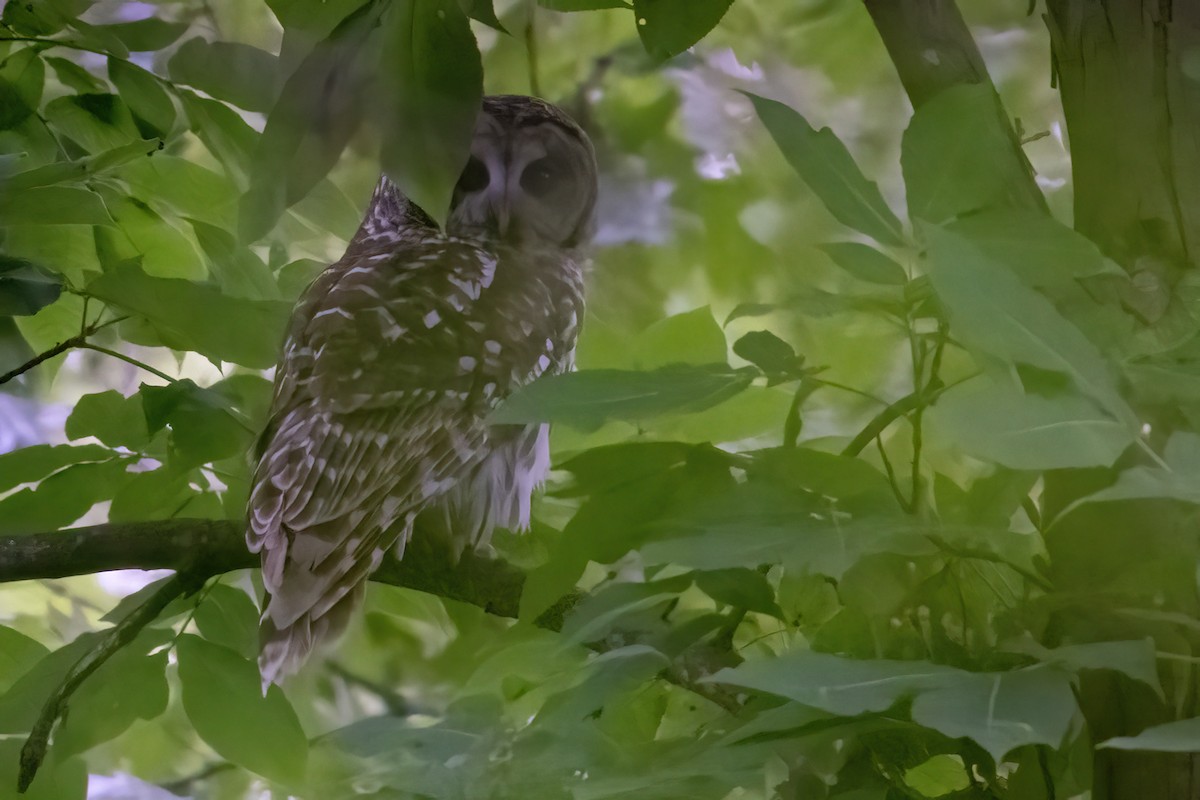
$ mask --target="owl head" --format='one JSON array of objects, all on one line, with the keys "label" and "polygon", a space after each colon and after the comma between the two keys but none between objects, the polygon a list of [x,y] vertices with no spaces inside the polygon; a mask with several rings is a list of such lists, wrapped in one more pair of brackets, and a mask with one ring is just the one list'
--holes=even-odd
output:
[{"label": "owl head", "polygon": [[560,109],[537,98],[515,95],[485,96],[476,125],[468,161],[454,190],[445,232],[451,235],[491,242],[505,242],[522,247],[537,246],[572,247],[583,243],[588,237],[597,191],[597,172],[593,148],[585,132]]}]

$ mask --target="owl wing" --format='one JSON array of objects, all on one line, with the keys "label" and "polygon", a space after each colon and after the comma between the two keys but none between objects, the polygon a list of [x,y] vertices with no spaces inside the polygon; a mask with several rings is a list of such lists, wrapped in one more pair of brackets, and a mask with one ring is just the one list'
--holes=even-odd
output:
[{"label": "owl wing", "polygon": [[467,404],[482,361],[457,356],[465,348],[482,347],[478,302],[491,279],[496,260],[477,247],[442,240],[344,259],[316,280],[296,307],[277,374],[272,420],[250,497],[247,540],[251,551],[263,551],[264,581],[272,596],[264,618],[263,676],[268,679],[302,658],[341,613],[336,610],[377,565],[394,538],[406,536],[413,513],[452,485],[461,466],[475,457],[485,437],[481,419]]}]

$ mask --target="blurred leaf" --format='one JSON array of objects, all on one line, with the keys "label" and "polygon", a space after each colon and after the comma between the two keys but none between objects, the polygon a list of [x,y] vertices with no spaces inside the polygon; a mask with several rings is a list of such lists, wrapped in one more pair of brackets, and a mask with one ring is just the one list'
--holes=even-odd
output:
[{"label": "blurred leaf", "polygon": [[195,620],[197,627],[207,641],[226,647],[249,659],[257,658],[259,649],[258,629],[259,613],[254,603],[244,591],[221,583],[217,583],[211,586],[196,609]]},{"label": "blurred leaf", "polygon": [[108,72],[111,81],[137,120],[143,121],[153,135],[164,137],[172,130],[176,117],[176,110],[171,98],[152,74],[126,61],[109,57]]},{"label": "blurred leaf", "polygon": [[1040,470],[1112,465],[1124,450],[1134,442],[1134,435],[1128,426],[1114,420],[1085,398],[1071,395],[1045,396],[1024,393],[1007,383],[987,381],[981,385],[977,381],[944,394],[930,412],[930,419],[947,443],[961,448],[969,454],[1019,470]]},{"label": "blurred leaf", "polygon": [[727,345],[724,333],[716,322],[709,307],[705,306],[691,311],[673,315],[654,323],[636,336],[630,346],[629,364],[639,370],[647,370],[677,364],[709,365],[726,361],[727,355]]},{"label": "blurred leaf", "polygon": [[491,416],[491,422],[498,424],[525,424],[537,422],[564,422],[585,430],[595,428],[608,419],[640,420],[668,413],[685,413],[709,408],[738,393],[750,385],[754,375],[720,364],[704,366],[678,365],[645,372],[610,370],[591,370],[544,377],[512,394]]},{"label": "blurred leaf", "polygon": [[85,189],[70,187],[49,186],[29,189],[16,193],[0,192],[0,226],[25,225],[113,225],[113,221],[99,196],[93,192]]},{"label": "blurred leaf", "polygon": [[278,686],[270,685],[264,697],[255,663],[222,646],[210,643],[199,637],[185,634],[179,638],[177,646],[183,707],[200,737],[222,757],[273,781],[294,786],[303,778],[308,754],[308,743],[294,711]]},{"label": "blurred leaf", "polygon": [[284,325],[291,309],[287,303],[275,301],[256,301],[229,297],[210,287],[183,280],[150,277],[133,265],[123,263],[91,282],[86,289],[89,295],[140,315],[150,322],[169,346],[182,350],[194,350],[214,360],[229,361],[251,367],[265,369],[275,364]]},{"label": "blurred leaf", "polygon": [[250,111],[266,112],[271,110],[279,94],[281,84],[277,57],[263,50],[237,42],[211,42],[198,37],[188,40],[175,51],[167,65],[168,72],[172,80],[198,89],[215,98],[229,102],[238,107]]},{"label": "blurred leaf", "polygon": [[1073,380],[1077,387],[1121,423],[1135,430],[1139,427],[1134,413],[1120,396],[1108,364],[1094,346],[1043,297],[1022,284],[1012,273],[989,259],[962,237],[939,228],[924,225],[921,230],[928,241],[930,276],[938,296],[948,309],[955,337],[971,350],[1067,375]]},{"label": "blurred leaf", "polygon": [[65,422],[66,437],[73,440],[93,436],[110,447],[124,446],[134,450],[142,449],[149,441],[150,433],[147,428],[142,408],[142,398],[137,395],[126,397],[114,389],[82,396]]},{"label": "blurred leaf", "polygon": [[54,71],[59,81],[69,88],[81,94],[105,92],[105,84],[85,69],[71,61],[63,58],[47,56],[44,60]]},{"label": "blurred leaf", "polygon": [[135,140],[116,148],[79,159],[58,161],[15,174],[5,180],[3,186],[10,191],[18,191],[65,182],[81,182],[134,160],[152,155],[163,145],[160,139],[153,138]]},{"label": "blurred leaf", "polygon": [[631,3],[626,0],[538,0],[538,4],[545,8],[557,11],[566,12],[597,10],[620,8],[632,8]]},{"label": "blurred leaf", "polygon": [[1099,743],[1095,747],[1120,750],[1186,753],[1194,753],[1200,750],[1200,718],[1178,720],[1147,728],[1135,736],[1115,737]]},{"label": "blurred leaf", "polygon": [[58,32],[64,28],[74,15],[69,8],[61,7],[65,5],[52,0],[27,0],[17,3],[7,3],[0,17],[0,21],[20,33],[35,36],[42,36]]},{"label": "blurred leaf", "polygon": [[465,13],[472,19],[482,23],[502,33],[508,33],[496,15],[494,7],[494,0],[459,0]]},{"label": "blurred leaf", "polygon": [[803,358],[798,356],[791,346],[769,331],[752,331],[742,336],[733,346],[734,354],[756,365],[767,374],[790,375],[802,369]]},{"label": "blurred leaf", "polygon": [[1143,499],[1169,499],[1194,504],[1200,504],[1200,467],[1194,455],[1200,451],[1200,435],[1191,432],[1179,431],[1172,435],[1168,442],[1163,459],[1165,466],[1136,466],[1121,472],[1114,484],[1077,500],[1060,514],[1058,518],[1065,517],[1067,513],[1084,504]]},{"label": "blurred leaf", "polygon": [[819,247],[840,267],[853,276],[866,282],[890,285],[904,285],[908,279],[903,267],[877,250],[867,245],[852,242],[825,243]]},{"label": "blurred leaf", "polygon": [[187,31],[189,24],[185,22],[171,22],[154,17],[150,17],[141,20],[96,26],[120,40],[130,52],[145,52],[162,50],[176,41]]},{"label": "blurred leaf", "polygon": [[122,648],[83,683],[70,700],[70,710],[55,735],[54,746],[56,751],[68,755],[81,752],[118,736],[138,719],[154,719],[166,710],[169,692],[166,675],[167,651],[146,655],[135,649]]},{"label": "blurred leaf", "polygon": [[[17,784],[21,750],[24,743],[21,738],[0,739],[0,786],[4,787],[6,797],[23,800],[84,800],[88,795],[88,765],[80,758],[59,759],[52,750],[47,760],[39,770],[35,779],[25,793],[19,795],[14,791]],[[9,3],[5,9],[23,5],[25,3]]]},{"label": "blurred leaf", "polygon": [[1001,203],[1009,186],[1011,161],[992,155],[1012,150],[1013,146],[1005,133],[994,89],[986,83],[958,85],[943,91],[917,109],[903,139],[901,160],[911,218],[933,222],[942,222],[953,217]]},{"label": "blurred leaf", "polygon": [[733,0],[633,0],[639,35],[647,52],[657,60],[665,60],[681,53],[697,43],[719,23],[732,4]]},{"label": "blurred leaf", "polygon": [[33,639],[11,628],[0,625],[0,695],[7,691],[16,680],[30,669],[50,652],[45,646]]},{"label": "blurred leaf", "polygon": [[479,53],[467,18],[456,0],[416,0],[391,6],[382,19],[380,71],[380,102],[375,110],[384,139],[381,154],[385,171],[403,193],[440,225],[444,225],[454,187],[466,162],[482,95],[483,76]]},{"label": "blurred leaf", "polygon": [[197,220],[189,220],[198,241],[212,267],[212,273],[224,292],[230,296],[256,300],[274,300],[283,297],[274,277],[270,270],[250,248],[239,246],[234,236],[222,229]]},{"label": "blurred leaf", "polygon": [[867,235],[884,244],[903,245],[905,241],[902,225],[885,202],[875,183],[865,178],[845,146],[829,128],[815,131],[803,116],[782,103],[747,93],[760,119],[787,160],[838,221]]},{"label": "blurred leaf", "polygon": [[1027,654],[1045,663],[1052,664],[1075,671],[1084,670],[1109,670],[1121,673],[1152,688],[1160,698],[1164,696],[1157,669],[1157,657],[1154,638],[1128,641],[1095,642],[1047,648],[1029,637],[1005,645],[1005,650]]},{"label": "blurred leaf", "polygon": [[85,150],[93,154],[105,152],[143,138],[134,121],[129,109],[117,95],[106,93],[91,93],[61,97],[51,101],[45,106],[44,114],[49,124],[59,132],[72,140]]},{"label": "blurred leaf", "polygon": [[953,738],[968,737],[980,745],[999,763],[1009,751],[1026,744],[1044,744],[1058,749],[1078,712],[1069,676],[1049,668],[1039,668],[997,673],[974,673],[920,661],[854,660],[809,651],[793,650],[777,658],[753,660],[733,669],[725,668],[705,681],[730,684],[779,695],[818,709],[845,716],[882,712],[911,697],[913,721]]},{"label": "blurred leaf", "polygon": [[61,293],[64,284],[61,276],[42,269],[30,263],[0,255],[0,316],[29,316],[56,301]]},{"label": "blurred leaf", "polygon": [[35,482],[64,467],[79,463],[107,460],[114,455],[112,451],[99,445],[35,445],[0,454],[0,492],[4,492],[22,483]]}]

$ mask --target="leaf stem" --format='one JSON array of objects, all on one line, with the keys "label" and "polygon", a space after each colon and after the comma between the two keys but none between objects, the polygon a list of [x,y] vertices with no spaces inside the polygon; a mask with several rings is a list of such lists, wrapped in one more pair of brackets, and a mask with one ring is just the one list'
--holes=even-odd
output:
[{"label": "leaf stem", "polygon": [[76,346],[80,348],[92,350],[126,362],[152,374],[164,380],[169,383],[176,383],[176,379],[157,369],[141,361],[114,350],[90,343],[91,342],[81,341]]}]

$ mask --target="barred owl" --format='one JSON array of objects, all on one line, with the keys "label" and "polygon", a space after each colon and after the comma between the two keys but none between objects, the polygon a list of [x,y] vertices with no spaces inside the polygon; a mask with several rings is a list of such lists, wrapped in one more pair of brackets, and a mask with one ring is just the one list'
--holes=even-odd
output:
[{"label": "barred owl", "polygon": [[363,596],[365,582],[391,547],[402,555],[418,512],[443,516],[460,548],[487,541],[495,526],[521,530],[529,525],[531,493],[544,477],[549,461],[547,426],[488,426],[486,416],[511,391],[543,374],[570,370],[583,307],[583,277],[579,251],[587,237],[598,185],[593,150],[585,133],[558,108],[529,96],[486,96],[476,124],[468,162],[454,190],[445,234],[386,178],[380,180],[362,224],[342,258],[320,274],[304,293],[293,312],[276,376],[272,410],[249,500],[247,538],[250,551],[262,553],[263,579],[270,596],[262,617],[260,668],[265,686],[296,670],[315,646],[339,634]]}]

